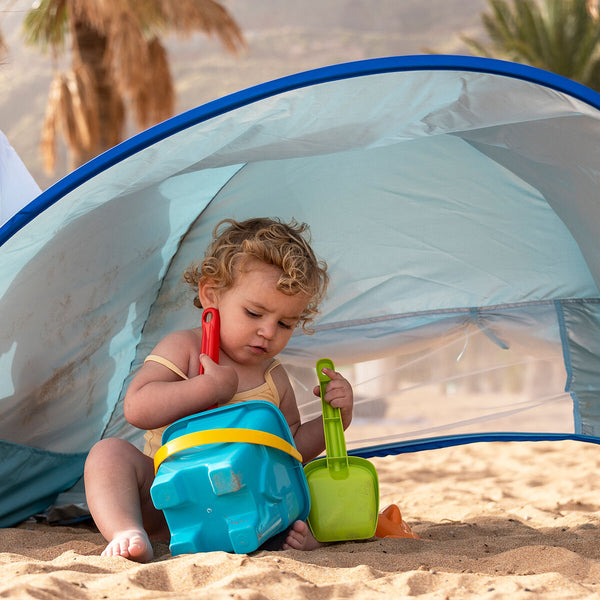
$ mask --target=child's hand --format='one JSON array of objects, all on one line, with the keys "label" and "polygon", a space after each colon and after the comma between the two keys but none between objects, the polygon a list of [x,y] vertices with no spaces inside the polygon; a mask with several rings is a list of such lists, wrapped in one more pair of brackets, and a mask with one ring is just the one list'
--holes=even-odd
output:
[{"label": "child's hand", "polygon": [[[343,426],[345,430],[350,424],[352,419],[353,401],[353,392],[350,384],[340,373],[324,367],[323,373],[332,379],[327,384],[324,398],[333,408],[340,408]],[[320,396],[320,387],[316,386],[313,391],[316,396]]]},{"label": "child's hand", "polygon": [[237,391],[238,383],[238,377],[236,372],[233,367],[229,366],[220,365],[214,362],[208,355],[202,354],[200,359],[204,372],[201,377],[212,379],[215,391],[214,400],[217,403],[225,402],[231,399]]}]

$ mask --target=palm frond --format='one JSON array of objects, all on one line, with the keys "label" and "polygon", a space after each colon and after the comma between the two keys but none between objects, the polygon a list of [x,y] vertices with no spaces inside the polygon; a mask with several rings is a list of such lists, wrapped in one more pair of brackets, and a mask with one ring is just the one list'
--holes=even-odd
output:
[{"label": "palm frond", "polygon": [[99,100],[92,73],[88,66],[82,63],[77,63],[74,67],[73,71],[69,79],[69,89],[71,93],[74,110],[78,124],[79,138],[80,144],[83,150],[92,154],[97,147],[100,136],[99,107]]},{"label": "palm frond", "polygon": [[553,54],[552,58],[552,62],[558,67],[560,63],[557,59],[558,55],[564,44],[564,33],[560,22],[563,17],[564,8],[563,5],[563,0],[546,0],[545,5],[545,29],[549,38],[549,45]]},{"label": "palm frond", "polygon": [[216,36],[227,50],[235,55],[245,47],[245,41],[240,27],[223,5],[215,0],[180,0],[176,3],[169,0],[158,0],[158,5],[162,19],[167,29],[174,31],[183,35],[188,35],[194,32],[202,32],[210,36]]},{"label": "palm frond", "polygon": [[94,87],[90,77],[84,65],[79,65],[76,69],[67,73],[57,72],[51,82],[49,96],[42,131],[40,147],[45,169],[48,173],[52,173],[55,167],[56,159],[56,139],[59,132],[63,135],[69,148],[77,163],[81,162],[78,157],[84,159],[94,154],[98,143],[100,129],[98,119],[98,110]]},{"label": "palm frond", "polygon": [[[467,47],[473,55],[486,57],[487,58],[491,58],[492,54],[488,48],[485,44],[471,37],[464,34],[460,34],[459,37],[461,40]],[[429,53],[434,53],[434,50],[425,50]]]},{"label": "palm frond", "polygon": [[509,3],[505,0],[489,0],[490,7],[492,10],[492,14],[486,13],[482,13],[482,21],[487,32],[491,40],[493,45],[502,47],[507,39],[511,38],[514,27],[514,17]]},{"label": "palm frond", "polygon": [[0,32],[0,63],[4,60],[7,53],[8,49],[1,31]]},{"label": "palm frond", "polygon": [[41,47],[44,52],[51,48],[55,51],[60,51],[64,50],[65,42],[68,35],[67,0],[41,0],[37,5],[26,13],[23,23],[24,35],[25,42],[31,45],[37,45]]},{"label": "palm frond", "polygon": [[547,56],[549,49],[548,39],[546,33],[546,29],[544,25],[544,19],[540,9],[540,5],[534,0],[516,0],[515,5],[515,13],[514,17],[515,25],[514,37],[520,42],[521,47],[525,47],[524,56],[528,57],[530,63],[540,67],[544,62],[544,56]]},{"label": "palm frond", "polygon": [[139,20],[133,11],[121,9],[120,14],[111,19],[107,35],[107,54],[106,59],[111,69],[113,78],[118,88],[124,96],[132,97],[137,95],[146,82],[146,74],[150,64],[150,60],[147,41],[144,37]]},{"label": "palm frond", "polygon": [[573,16],[572,34],[571,38],[578,41],[571,44],[570,48],[566,49],[570,58],[570,76],[578,81],[587,85],[592,71],[594,62],[600,58],[600,24],[597,19],[590,13],[587,4],[579,3]]},{"label": "palm frond", "polygon": [[594,87],[600,73],[600,18],[598,14],[599,0],[488,0],[490,12],[483,12],[481,19],[490,41],[483,43],[465,36],[460,37],[471,51],[478,55],[504,58],[546,69]]},{"label": "palm frond", "polygon": [[62,74],[57,72],[51,82],[41,134],[40,150],[42,157],[44,169],[48,174],[53,173],[56,165],[57,151],[56,145],[58,125],[58,108],[62,91]]},{"label": "palm frond", "polygon": [[166,50],[157,38],[153,38],[148,44],[149,67],[146,73],[146,84],[138,93],[134,99],[136,120],[139,128],[145,128],[164,120],[173,115],[175,110],[175,94],[172,77],[170,72]]}]

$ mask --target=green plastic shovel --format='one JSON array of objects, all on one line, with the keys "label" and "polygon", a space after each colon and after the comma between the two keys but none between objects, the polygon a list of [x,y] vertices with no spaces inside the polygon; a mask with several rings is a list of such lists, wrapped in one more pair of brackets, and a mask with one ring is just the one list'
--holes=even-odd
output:
[{"label": "green plastic shovel", "polygon": [[308,519],[308,523],[315,538],[321,542],[330,542],[371,538],[375,533],[378,518],[379,496],[378,476],[375,468],[368,460],[357,457],[349,457],[347,453],[340,409],[331,407],[324,399],[326,386],[331,379],[321,371],[324,367],[334,370],[333,362],[329,359],[319,359],[316,367],[320,388],[326,449],[326,458],[317,459],[305,465],[304,469],[311,497],[311,507]]}]

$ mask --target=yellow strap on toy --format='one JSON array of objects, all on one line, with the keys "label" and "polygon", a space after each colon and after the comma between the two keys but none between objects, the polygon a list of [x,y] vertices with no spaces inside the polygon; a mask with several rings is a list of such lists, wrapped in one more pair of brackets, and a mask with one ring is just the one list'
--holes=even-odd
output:
[{"label": "yellow strap on toy", "polygon": [[155,474],[163,461],[170,456],[178,452],[202,445],[217,443],[224,443],[237,442],[258,444],[278,449],[288,454],[302,464],[302,456],[293,445],[278,436],[263,431],[235,428],[227,428],[195,432],[183,435],[168,442],[159,448],[154,457]]}]

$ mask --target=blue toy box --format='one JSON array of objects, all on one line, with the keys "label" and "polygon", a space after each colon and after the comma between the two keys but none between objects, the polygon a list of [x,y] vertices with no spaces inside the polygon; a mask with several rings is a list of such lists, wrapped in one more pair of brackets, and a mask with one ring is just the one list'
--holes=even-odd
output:
[{"label": "blue toy box", "polygon": [[163,511],[171,533],[170,551],[174,554],[214,551],[252,552],[271,537],[285,530],[297,519],[306,520],[310,510],[310,496],[300,456],[297,452],[288,425],[277,407],[266,401],[249,401],[207,411],[179,420],[164,430],[161,447],[155,457],[156,477],[151,489],[151,496],[155,506]]}]

